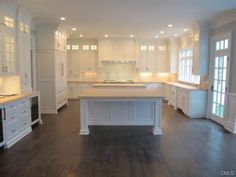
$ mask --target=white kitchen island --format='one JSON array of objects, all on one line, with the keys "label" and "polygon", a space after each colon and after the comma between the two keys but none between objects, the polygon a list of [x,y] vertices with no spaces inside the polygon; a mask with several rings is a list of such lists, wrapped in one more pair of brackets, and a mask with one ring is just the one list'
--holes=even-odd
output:
[{"label": "white kitchen island", "polygon": [[162,135],[161,126],[162,103],[163,97],[157,94],[156,90],[138,89],[119,89],[97,88],[90,88],[82,91],[79,96],[80,102],[80,118],[81,122],[80,135],[89,135],[89,125],[103,125],[108,126],[112,125],[121,126],[131,125],[140,126],[153,126],[153,135]]}]

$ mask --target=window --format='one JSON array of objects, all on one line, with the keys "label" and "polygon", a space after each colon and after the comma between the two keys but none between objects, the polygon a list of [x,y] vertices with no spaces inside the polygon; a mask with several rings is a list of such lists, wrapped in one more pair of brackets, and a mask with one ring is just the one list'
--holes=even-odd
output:
[{"label": "window", "polygon": [[67,50],[71,50],[71,46],[69,45],[67,45]]},{"label": "window", "polygon": [[192,75],[192,65],[193,53],[192,49],[183,49],[180,51],[179,68],[179,78],[178,78],[180,81],[187,82],[195,84],[200,84],[200,76]]},{"label": "window", "polygon": [[28,33],[29,33],[29,26],[21,22],[20,23],[20,27],[19,27],[21,32]]},{"label": "window", "polygon": [[97,45],[92,45],[90,46],[91,50],[97,50]]}]

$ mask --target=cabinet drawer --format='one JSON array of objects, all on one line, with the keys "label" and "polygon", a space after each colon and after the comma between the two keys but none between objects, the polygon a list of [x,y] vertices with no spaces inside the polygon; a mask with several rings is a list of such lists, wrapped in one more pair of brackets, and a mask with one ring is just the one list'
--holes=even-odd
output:
[{"label": "cabinet drawer", "polygon": [[18,126],[19,121],[15,121],[15,122],[8,126],[6,130],[7,131],[6,136],[7,140],[10,140],[19,134],[19,127],[18,129],[19,124]]},{"label": "cabinet drawer", "polygon": [[18,122],[19,126],[20,127],[18,127],[20,132],[24,131],[26,129],[31,126],[31,115],[29,114],[25,114],[24,117],[23,116],[20,120],[19,118],[19,124]]}]

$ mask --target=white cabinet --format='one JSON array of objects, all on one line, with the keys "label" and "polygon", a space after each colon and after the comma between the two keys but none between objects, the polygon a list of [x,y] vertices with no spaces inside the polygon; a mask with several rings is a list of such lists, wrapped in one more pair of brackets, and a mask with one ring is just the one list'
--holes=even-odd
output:
[{"label": "white cabinet", "polygon": [[170,85],[170,89],[168,90],[170,90],[169,97],[169,102],[168,103],[173,106],[174,106],[175,111],[177,108],[177,87],[173,85]]},{"label": "white cabinet", "polygon": [[67,58],[66,53],[60,51],[56,51],[55,56],[55,72],[56,80],[55,84],[56,88],[56,109],[58,109],[64,105],[67,104],[67,68]]},{"label": "white cabinet", "polygon": [[91,46],[90,45],[90,50],[83,50],[83,49],[79,51],[80,55],[79,56],[80,68],[80,72],[96,72],[97,70],[97,50],[91,50]]},{"label": "white cabinet", "polygon": [[67,51],[68,57],[68,79],[71,80],[80,80],[80,74],[84,72],[96,72],[98,67],[98,44],[97,40],[89,39],[69,39],[68,42],[69,50]]},{"label": "white cabinet", "polygon": [[79,58],[80,60],[79,53],[80,55],[79,50],[68,50],[67,54],[68,62],[68,80],[79,80],[80,78],[80,63]]},{"label": "white cabinet", "polygon": [[68,95],[69,99],[74,99],[78,98],[79,95],[84,89],[93,87],[93,83],[85,83],[73,82],[69,82],[68,87]]},{"label": "white cabinet", "polygon": [[168,101],[170,100],[170,88],[169,84],[165,84],[167,83],[163,84],[163,95],[165,100]]},{"label": "white cabinet", "polygon": [[16,19],[15,21],[16,13],[16,9],[17,7],[11,4],[4,1],[0,2],[0,23],[1,21],[0,28],[0,75],[4,76],[5,75],[16,75],[17,71],[16,52]]},{"label": "white cabinet", "polygon": [[170,61],[168,53],[168,42],[164,40],[161,40],[157,41],[157,49],[156,53],[157,51],[156,64],[156,72],[161,73],[169,73],[170,71]]},{"label": "white cabinet", "polygon": [[169,45],[169,56],[170,60],[169,58],[170,66],[170,73],[177,73],[178,69],[177,68],[179,55],[178,54],[178,42],[177,38],[172,38],[171,40],[170,38]]},{"label": "white cabinet", "polygon": [[[38,50],[37,48],[38,70],[38,82],[40,94],[41,113],[56,114],[58,109],[67,103],[67,53],[61,48],[60,50],[55,44],[55,31],[57,31],[57,28],[48,27],[44,26],[42,27],[38,27],[37,38],[37,44]],[[52,39],[54,41],[48,44],[48,39]],[[45,40],[45,36],[49,37]],[[45,43],[45,45],[42,44]]]},{"label": "white cabinet", "polygon": [[6,148],[9,148],[10,147],[27,134],[32,131],[31,126],[31,117],[30,100],[29,98],[26,98],[13,102],[8,103],[3,105],[4,113],[5,137],[5,144]]},{"label": "white cabinet", "polygon": [[195,24],[193,28],[193,67],[192,71],[193,75],[197,75],[206,76],[208,75],[208,69],[209,51],[209,26],[207,22],[200,22],[196,24]]},{"label": "white cabinet", "polygon": [[165,87],[165,96],[168,101],[168,104],[174,106],[174,109],[180,108],[188,117],[193,118],[204,118],[206,117],[207,97],[207,92],[206,90],[202,90],[181,84],[170,84],[166,83],[164,89]]},{"label": "white cabinet", "polygon": [[18,10],[18,21],[17,25],[18,43],[18,52],[19,70],[20,80],[21,92],[27,92],[32,91],[31,76],[31,68],[30,49],[30,24],[32,16],[32,14],[28,11],[27,10],[20,7]]},{"label": "white cabinet", "polygon": [[98,42],[99,47],[98,54],[99,66],[102,66],[102,61],[136,61],[136,41],[133,39],[128,39],[115,38],[111,39],[99,39]]},{"label": "white cabinet", "polygon": [[178,88],[178,96],[177,107],[182,110],[185,114],[191,118],[205,118],[206,116],[206,110],[207,104],[206,106],[207,95],[207,91],[201,90],[189,90],[181,88]]}]

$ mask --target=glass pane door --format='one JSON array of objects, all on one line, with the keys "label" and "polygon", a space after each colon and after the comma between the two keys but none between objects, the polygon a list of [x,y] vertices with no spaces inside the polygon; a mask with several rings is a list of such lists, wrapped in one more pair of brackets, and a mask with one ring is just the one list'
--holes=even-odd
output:
[{"label": "glass pane door", "polygon": [[229,37],[222,36],[222,37],[215,40],[215,45],[214,58],[214,65],[212,65],[213,69],[212,88],[212,103],[211,114],[211,118],[220,123],[223,123],[223,119],[225,114],[226,102],[226,97],[228,78],[229,56]]},{"label": "glass pane door", "polygon": [[213,98],[212,103],[213,101],[212,109],[212,113],[221,118],[224,118],[224,109],[225,101],[226,83],[227,67],[227,63],[228,57],[226,56],[219,56],[215,57],[215,64],[214,75],[214,79],[213,84],[214,82],[213,91]]}]

